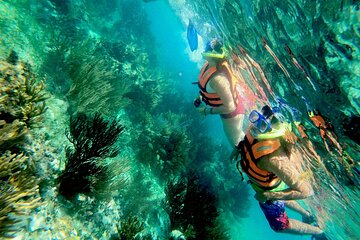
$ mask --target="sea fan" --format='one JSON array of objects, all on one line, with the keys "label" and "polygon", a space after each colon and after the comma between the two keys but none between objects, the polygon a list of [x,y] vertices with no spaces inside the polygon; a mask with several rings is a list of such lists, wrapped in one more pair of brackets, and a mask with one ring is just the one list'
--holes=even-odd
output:
[{"label": "sea fan", "polygon": [[100,114],[96,114],[91,120],[87,116],[82,114],[70,119],[70,131],[66,134],[69,140],[74,145],[74,149],[66,148],[66,154],[68,160],[64,171],[59,178],[60,184],[59,192],[67,198],[71,198],[78,193],[88,193],[97,189],[97,185],[104,181],[107,177],[107,166],[102,164],[104,159],[109,157],[111,158],[116,156],[120,149],[114,145],[124,128],[119,122],[118,120],[114,120],[110,123],[103,119]]}]

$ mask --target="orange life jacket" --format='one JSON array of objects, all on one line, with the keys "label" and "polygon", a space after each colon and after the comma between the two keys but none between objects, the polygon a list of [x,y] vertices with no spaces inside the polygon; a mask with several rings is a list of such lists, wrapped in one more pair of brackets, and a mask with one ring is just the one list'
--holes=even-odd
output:
[{"label": "orange life jacket", "polygon": [[324,119],[321,115],[315,115],[312,117],[310,117],[310,119],[317,128],[321,128],[326,129],[327,127],[327,125]]},{"label": "orange life jacket", "polygon": [[262,140],[254,139],[250,132],[250,127],[247,132],[243,141],[242,140],[238,146],[241,153],[241,159],[240,163],[241,165],[242,171],[246,173],[252,183],[256,184],[256,185],[265,190],[275,189],[281,182],[280,178],[273,173],[262,169],[257,166],[258,160],[262,157],[270,154],[278,150],[281,146],[281,142],[279,138],[270,139]]},{"label": "orange life jacket", "polygon": [[302,138],[309,138],[305,131],[306,131],[306,128],[301,124],[303,123],[298,123],[300,124],[296,124],[296,126],[298,130],[301,137]]},{"label": "orange life jacket", "polygon": [[237,80],[233,75],[230,68],[229,64],[225,61],[224,61],[219,65],[214,65],[216,66],[209,67],[209,63],[207,61],[201,70],[198,79],[198,85],[200,89],[200,93],[204,102],[208,105],[212,107],[218,107],[222,105],[223,105],[223,103],[220,97],[217,93],[209,93],[206,91],[206,87],[208,83],[212,76],[220,71],[226,74],[226,76],[229,81],[232,93],[232,96],[236,107],[238,108],[240,102],[238,93],[236,89],[236,84]]}]

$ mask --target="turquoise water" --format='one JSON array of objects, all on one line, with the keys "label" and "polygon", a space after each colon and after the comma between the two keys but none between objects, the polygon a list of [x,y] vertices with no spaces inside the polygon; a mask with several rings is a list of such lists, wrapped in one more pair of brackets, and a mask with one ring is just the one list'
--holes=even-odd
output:
[{"label": "turquoise water", "polygon": [[[169,239],[174,230],[181,232],[188,239],[245,239],[254,240],[311,239],[310,235],[301,236],[274,232],[269,226],[249,185],[241,181],[235,165],[229,159],[232,149],[227,140],[218,116],[201,116],[192,105],[199,91],[195,83],[204,61],[201,56],[205,43],[214,36],[223,40],[234,74],[242,77],[242,94],[247,113],[266,104],[275,105],[277,96],[299,111],[310,139],[321,159],[319,164],[309,152],[303,152],[305,177],[312,183],[315,195],[298,202],[314,213],[329,239],[360,239],[359,170],[359,116],[360,112],[359,49],[360,24],[359,5],[356,1],[321,2],[306,0],[291,1],[187,0],[158,0],[152,1],[126,0],[0,1],[0,201],[0,239]],[[326,150],[317,130],[307,116],[307,107],[302,97],[310,107],[318,109],[333,125],[344,153],[342,158],[334,145],[330,152]],[[199,48],[191,53],[186,36],[189,19],[193,22],[198,34]],[[301,220],[301,215],[288,209],[288,217]],[[286,45],[292,50],[293,57],[286,52]],[[285,111],[288,120],[293,121],[290,113]],[[243,129],[250,123],[245,119]]]}]

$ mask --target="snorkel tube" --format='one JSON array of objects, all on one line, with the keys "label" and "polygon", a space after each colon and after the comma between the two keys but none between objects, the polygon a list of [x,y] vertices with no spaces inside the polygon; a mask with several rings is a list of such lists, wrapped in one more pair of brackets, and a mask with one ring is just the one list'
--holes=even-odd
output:
[{"label": "snorkel tube", "polygon": [[217,52],[213,50],[214,51],[207,51],[202,53],[202,57],[204,58],[208,58],[223,59],[225,58],[225,51],[223,47],[221,48],[222,52],[222,53]]}]

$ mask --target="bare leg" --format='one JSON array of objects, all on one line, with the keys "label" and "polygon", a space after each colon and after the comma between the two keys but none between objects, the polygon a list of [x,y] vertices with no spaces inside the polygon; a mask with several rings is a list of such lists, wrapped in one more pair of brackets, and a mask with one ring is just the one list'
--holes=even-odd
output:
[{"label": "bare leg", "polygon": [[244,136],[245,135],[243,131],[242,132],[242,127],[243,123],[244,115],[240,114],[230,119],[225,119],[221,118],[222,121],[225,134],[232,147],[236,146],[241,140]]},{"label": "bare leg", "polygon": [[299,213],[303,216],[306,217],[310,217],[311,215],[311,213],[303,208],[297,201],[293,200],[289,200],[285,201],[286,208],[287,207]]},{"label": "bare leg", "polygon": [[302,216],[302,222],[306,224],[316,223],[316,217],[309,211],[304,209],[297,201],[293,200],[287,200],[289,201],[285,201],[285,206],[301,214]]},{"label": "bare leg", "polygon": [[324,137],[323,142],[327,151],[331,154],[331,151],[327,142],[326,137],[325,139]]},{"label": "bare leg", "polygon": [[315,235],[321,234],[324,232],[318,227],[310,225],[294,219],[289,219],[290,224],[290,228],[280,231],[285,233],[300,234],[317,234]]},{"label": "bare leg", "polygon": [[340,144],[337,140],[336,135],[334,136],[335,135],[331,132],[330,131],[326,132],[326,134],[329,139],[336,147],[337,148],[340,155],[341,156],[342,156],[343,150]]},{"label": "bare leg", "polygon": [[317,153],[312,143],[308,138],[306,141],[305,139],[308,148],[313,158],[314,158],[319,162],[317,163],[321,163],[321,158]]}]

